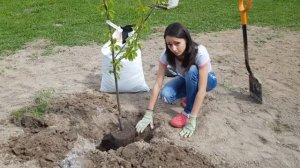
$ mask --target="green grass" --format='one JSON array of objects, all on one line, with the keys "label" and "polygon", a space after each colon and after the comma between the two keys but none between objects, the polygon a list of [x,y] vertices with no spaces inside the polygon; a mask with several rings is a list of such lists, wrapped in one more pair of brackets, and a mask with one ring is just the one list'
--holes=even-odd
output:
[{"label": "green grass", "polygon": [[39,91],[35,94],[34,100],[34,104],[33,105],[28,107],[24,107],[15,111],[11,113],[11,117],[14,119],[20,119],[25,113],[29,113],[33,115],[34,116],[38,116],[36,117],[42,116],[45,114],[51,100],[53,95],[53,89],[47,89]]},{"label": "green grass", "polygon": [[60,1],[50,0],[25,0],[19,1],[2,0],[0,7],[1,14],[0,15],[0,40],[0,52],[5,52],[5,50],[14,50],[21,47],[27,42],[40,38],[49,39],[59,45],[83,45],[94,41],[99,43],[101,40],[100,34],[102,33],[100,26],[101,21],[100,12],[96,10],[100,0],[64,0]]},{"label": "green grass", "polygon": [[[57,1],[53,0],[18,0],[14,1],[8,0],[1,0],[0,5],[0,55],[4,55],[22,47],[25,43],[38,39],[48,39],[57,45],[83,45],[95,42],[99,44],[106,41],[104,34],[106,30],[104,22],[104,16],[101,16],[99,6],[102,0],[64,0]],[[186,25],[193,33],[219,31],[227,29],[239,29],[240,17],[237,7],[237,0],[180,0],[178,8],[170,10],[156,10],[150,18],[149,23],[152,27],[163,27],[172,22],[178,21]],[[252,9],[248,12],[248,24],[251,25],[287,28],[294,30],[300,30],[300,0],[254,0]],[[134,23],[136,16],[135,10],[136,0],[115,0],[115,23],[122,25],[130,24]]]}]

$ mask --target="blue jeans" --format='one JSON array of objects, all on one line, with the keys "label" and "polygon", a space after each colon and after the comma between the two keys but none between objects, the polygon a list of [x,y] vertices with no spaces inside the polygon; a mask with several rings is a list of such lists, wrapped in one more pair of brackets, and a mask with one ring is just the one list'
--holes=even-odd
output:
[{"label": "blue jeans", "polygon": [[[194,103],[195,97],[197,93],[198,89],[199,76],[199,72],[197,67],[196,65],[192,65],[189,70],[189,71],[186,72],[185,77],[181,76],[177,76],[173,79],[165,84],[160,93],[160,97],[164,102],[172,104],[176,99],[180,99],[184,97],[188,98],[187,99],[187,104],[184,110],[185,114],[190,114]],[[208,78],[206,91],[210,91],[214,89],[216,87],[217,83],[217,79],[213,71],[208,73]]]}]

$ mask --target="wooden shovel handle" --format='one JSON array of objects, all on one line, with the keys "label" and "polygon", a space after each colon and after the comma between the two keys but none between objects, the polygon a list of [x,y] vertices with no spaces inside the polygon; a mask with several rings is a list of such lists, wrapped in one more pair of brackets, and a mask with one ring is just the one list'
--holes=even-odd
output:
[{"label": "wooden shovel handle", "polygon": [[239,0],[239,10],[241,13],[241,23],[242,25],[246,25],[247,23],[247,17],[246,12],[250,10],[252,2],[252,0],[247,0],[247,4],[245,8],[244,5],[243,0]]}]

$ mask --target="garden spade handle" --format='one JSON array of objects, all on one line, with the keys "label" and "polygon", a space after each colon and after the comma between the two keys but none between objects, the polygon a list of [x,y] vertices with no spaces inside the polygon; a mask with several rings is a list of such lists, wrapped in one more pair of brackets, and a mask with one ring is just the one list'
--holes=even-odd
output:
[{"label": "garden spade handle", "polygon": [[246,12],[250,10],[252,2],[252,0],[248,0],[247,2],[246,9],[244,6],[243,0],[239,0],[239,10],[241,13],[241,21],[242,25],[246,25],[247,23],[247,17]]},{"label": "garden spade handle", "polygon": [[252,1],[253,0],[248,0],[247,3],[246,7],[244,7],[244,5],[243,0],[239,0],[239,10],[241,14],[241,21],[243,33],[244,49],[245,57],[245,61],[247,70],[252,77],[253,75],[251,69],[249,65],[248,49],[247,36],[247,30],[246,26],[247,22],[247,11],[249,11],[251,7]]}]

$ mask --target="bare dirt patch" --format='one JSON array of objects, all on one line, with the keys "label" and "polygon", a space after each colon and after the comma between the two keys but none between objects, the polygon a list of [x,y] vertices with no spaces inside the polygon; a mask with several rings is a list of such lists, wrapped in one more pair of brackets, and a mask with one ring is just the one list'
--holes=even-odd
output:
[{"label": "bare dirt patch", "polygon": [[[299,106],[300,82],[300,36],[299,32],[249,26],[248,33],[250,65],[254,73],[263,82],[263,104],[255,104],[249,96],[248,85],[248,76],[244,62],[242,35],[241,30],[232,30],[220,32],[193,35],[194,40],[206,46],[211,57],[214,69],[219,80],[219,84],[216,90],[207,94],[201,115],[198,119],[197,129],[192,137],[188,139],[179,137],[180,129],[171,128],[168,123],[170,119],[182,110],[178,103],[174,105],[168,105],[158,102],[155,112],[154,121],[155,129],[151,132],[152,136],[148,143],[141,138],[126,146],[115,150],[101,151],[96,148],[106,134],[117,129],[117,115],[114,95],[99,93],[101,74],[101,46],[96,45],[71,47],[59,46],[54,46],[46,40],[37,41],[29,44],[23,49],[0,61],[0,167],[112,167],[152,167],[213,167],[283,167],[296,168],[300,163],[300,110]],[[44,117],[38,118],[27,114],[23,120],[16,120],[14,124],[10,122],[10,113],[17,109],[32,104],[34,92],[50,87],[55,90],[56,98],[48,112]],[[153,87],[159,54],[164,50],[162,32],[159,32],[143,43],[142,55],[145,78],[149,86]],[[120,94],[123,113],[123,117],[135,125],[137,120],[141,118],[149,100],[149,93]]]}]

